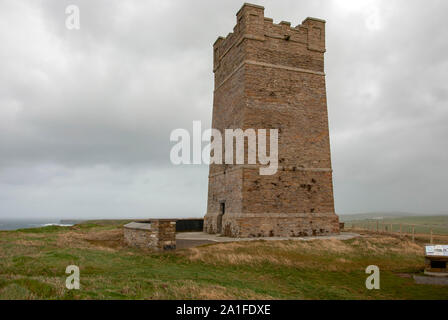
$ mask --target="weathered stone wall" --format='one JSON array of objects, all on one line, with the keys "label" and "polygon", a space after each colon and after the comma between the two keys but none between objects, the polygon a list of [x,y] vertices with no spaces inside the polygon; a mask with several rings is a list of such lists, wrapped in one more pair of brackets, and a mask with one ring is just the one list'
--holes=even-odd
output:
[{"label": "weathered stone wall", "polygon": [[272,20],[264,17],[264,8],[256,5],[245,4],[237,14],[237,23],[233,31],[225,38],[220,37],[214,44],[214,62],[215,86],[212,127],[222,132],[228,128],[279,129],[279,171],[273,176],[260,176],[258,165],[210,165],[208,202],[203,231],[211,233],[218,232],[217,220],[220,215],[220,204],[225,202],[225,213],[222,217],[222,234],[235,237],[272,236],[297,236],[339,233],[338,218],[334,211],[333,189],[328,122],[324,66],[325,38],[325,21],[308,17],[301,25],[292,28],[289,22],[274,24]]},{"label": "weathered stone wall", "polygon": [[127,245],[135,247],[152,249],[157,250],[168,250],[176,248],[176,224],[175,220],[157,219],[158,220],[153,220],[141,222],[133,222],[124,226],[124,240]]}]

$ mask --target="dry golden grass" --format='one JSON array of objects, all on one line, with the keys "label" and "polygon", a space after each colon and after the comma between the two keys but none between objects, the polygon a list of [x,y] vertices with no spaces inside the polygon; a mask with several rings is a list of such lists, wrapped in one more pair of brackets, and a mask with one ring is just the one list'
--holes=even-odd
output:
[{"label": "dry golden grass", "polygon": [[393,237],[364,237],[349,241],[336,240],[332,239],[305,241],[264,241],[221,243],[214,245],[186,249],[183,253],[191,261],[200,261],[208,264],[219,265],[225,264],[236,265],[250,265],[271,264],[281,266],[300,268],[314,268],[318,270],[335,271],[343,269],[357,269],[351,258],[358,256],[375,256],[392,254],[403,255],[423,255],[422,246],[405,239],[401,240]]},{"label": "dry golden grass", "polygon": [[19,239],[14,242],[15,244],[23,246],[40,246],[44,244],[44,242],[43,241],[35,240]]},{"label": "dry golden grass", "polygon": [[58,247],[71,248],[93,248],[100,249],[108,251],[113,251],[120,248],[124,247],[123,237],[123,233],[122,229],[118,228],[119,229],[107,230],[100,230],[94,233],[88,232],[70,231],[63,233],[58,234],[58,237],[56,242]]},{"label": "dry golden grass", "polygon": [[356,250],[352,246],[345,241],[333,239],[326,239],[324,240],[317,240],[307,241],[297,244],[296,243],[297,249],[302,249],[307,251],[322,252],[328,252],[340,254],[345,254],[352,253]]},{"label": "dry golden grass", "polygon": [[372,236],[355,239],[352,243],[352,245],[361,247],[362,250],[377,254],[395,253],[418,254],[423,254],[423,247],[420,245],[409,240],[405,238],[401,239],[397,237],[385,236],[380,236],[374,235]]}]

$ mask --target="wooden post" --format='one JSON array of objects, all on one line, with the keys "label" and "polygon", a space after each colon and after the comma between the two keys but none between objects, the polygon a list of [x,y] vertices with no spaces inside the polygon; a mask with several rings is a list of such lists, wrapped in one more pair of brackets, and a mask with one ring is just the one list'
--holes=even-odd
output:
[{"label": "wooden post", "polygon": [[412,229],[412,241],[415,242],[415,226],[413,226]]},{"label": "wooden post", "polygon": [[376,224],[376,230],[378,234],[379,231],[379,222],[377,219]]},{"label": "wooden post", "polygon": [[393,233],[393,224],[390,224],[390,232]]},{"label": "wooden post", "polygon": [[431,227],[430,234],[430,244],[433,244],[433,230]]}]

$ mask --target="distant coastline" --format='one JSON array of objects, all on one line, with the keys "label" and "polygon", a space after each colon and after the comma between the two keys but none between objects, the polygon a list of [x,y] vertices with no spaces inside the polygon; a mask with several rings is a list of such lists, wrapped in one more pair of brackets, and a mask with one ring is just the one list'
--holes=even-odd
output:
[{"label": "distant coastline", "polygon": [[73,225],[85,222],[88,220],[74,219],[61,219],[59,223],[63,225],[69,224],[67,225]]},{"label": "distant coastline", "polygon": [[16,230],[21,229],[36,228],[50,226],[71,226],[77,223],[83,222],[80,220],[70,220],[48,219],[0,219],[0,230]]}]

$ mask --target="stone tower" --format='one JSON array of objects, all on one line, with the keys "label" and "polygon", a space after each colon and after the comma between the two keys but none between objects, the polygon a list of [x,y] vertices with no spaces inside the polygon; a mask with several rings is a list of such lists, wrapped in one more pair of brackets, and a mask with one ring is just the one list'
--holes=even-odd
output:
[{"label": "stone tower", "polygon": [[219,37],[213,45],[215,84],[212,127],[222,132],[226,129],[278,129],[278,170],[276,174],[263,176],[259,174],[259,165],[227,165],[211,164],[209,173],[208,202],[203,231],[210,233],[220,233],[231,237],[282,236],[303,236],[333,234],[339,232],[339,221],[334,209],[332,177],[324,66],[325,40],[325,21],[309,17],[299,25],[293,28],[289,22],[273,23],[272,19],[264,17],[264,7],[245,3],[237,14],[237,24],[227,38]]}]

